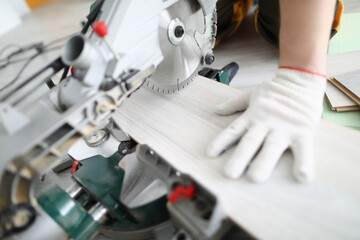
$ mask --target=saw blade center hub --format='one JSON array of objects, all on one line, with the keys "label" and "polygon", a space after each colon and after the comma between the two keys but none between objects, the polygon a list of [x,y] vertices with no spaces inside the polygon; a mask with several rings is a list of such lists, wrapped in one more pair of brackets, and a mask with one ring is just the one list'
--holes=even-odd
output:
[{"label": "saw blade center hub", "polygon": [[171,21],[168,28],[168,35],[170,42],[174,45],[178,45],[181,43],[185,36],[185,26],[183,22],[178,18],[175,18],[171,20]]}]

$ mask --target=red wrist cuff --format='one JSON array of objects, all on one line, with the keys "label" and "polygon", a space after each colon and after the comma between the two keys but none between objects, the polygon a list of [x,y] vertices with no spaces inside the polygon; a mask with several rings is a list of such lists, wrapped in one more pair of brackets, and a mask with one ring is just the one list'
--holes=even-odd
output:
[{"label": "red wrist cuff", "polygon": [[324,74],[319,73],[310,71],[308,70],[298,68],[292,67],[283,66],[279,66],[279,69],[287,69],[294,70],[307,73],[318,76],[322,77],[326,79],[327,79],[327,76]]}]

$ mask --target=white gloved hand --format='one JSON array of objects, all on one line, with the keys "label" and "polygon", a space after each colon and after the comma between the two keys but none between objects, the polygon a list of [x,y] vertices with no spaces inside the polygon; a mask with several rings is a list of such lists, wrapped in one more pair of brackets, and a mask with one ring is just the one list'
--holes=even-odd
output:
[{"label": "white gloved hand", "polygon": [[211,157],[219,156],[224,150],[240,141],[231,157],[225,165],[225,174],[229,177],[234,179],[240,177],[248,166],[247,176],[254,182],[262,182],[268,179],[284,151],[288,148],[292,150],[294,157],[294,176],[300,181],[310,181],[314,178],[313,163],[313,135],[322,114],[323,99],[326,82],[326,76],[309,72],[305,70],[283,67],[278,70],[274,79],[264,83],[257,88],[241,93],[237,97],[218,106],[217,114],[228,115],[240,111],[247,110],[218,136],[208,147],[207,154]]}]

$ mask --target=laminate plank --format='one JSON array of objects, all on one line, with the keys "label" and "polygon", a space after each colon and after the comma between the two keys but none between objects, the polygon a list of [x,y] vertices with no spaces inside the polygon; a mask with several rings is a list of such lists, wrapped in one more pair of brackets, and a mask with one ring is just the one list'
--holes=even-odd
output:
[{"label": "laminate plank", "polygon": [[227,215],[234,221],[258,239],[355,239],[360,237],[360,190],[357,185],[360,179],[360,149],[358,145],[360,138],[360,133],[322,120],[315,142],[316,169],[317,179],[312,184],[298,184],[292,176],[292,156],[289,151],[284,154],[271,179],[264,184],[253,184],[244,177],[238,180],[229,180],[222,173],[223,164],[231,154],[232,150],[217,158],[208,158],[205,154],[205,150],[210,141],[226,126],[240,114],[223,117],[214,113],[215,105],[237,94],[239,90],[198,76],[193,83],[181,92],[169,95],[152,92],[144,87],[138,91],[126,101],[116,114],[116,119],[122,128],[141,144],[147,144],[179,170],[190,175],[214,194],[222,204]]}]

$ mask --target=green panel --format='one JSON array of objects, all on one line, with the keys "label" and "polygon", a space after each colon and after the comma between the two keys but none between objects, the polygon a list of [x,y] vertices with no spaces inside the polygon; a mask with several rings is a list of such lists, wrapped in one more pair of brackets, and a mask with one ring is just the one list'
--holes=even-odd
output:
[{"label": "green panel", "polygon": [[359,130],[360,130],[360,111],[339,112],[331,110],[331,109],[327,101],[324,98],[323,113],[322,118],[336,123],[345,126]]},{"label": "green panel", "polygon": [[84,209],[63,190],[59,186],[55,185],[40,192],[37,197],[38,202],[41,207],[62,227],[73,239],[78,240],[84,240],[89,239],[99,230],[100,224],[93,219]]},{"label": "green panel", "polygon": [[360,13],[347,13],[343,15],[341,23],[341,29],[330,41],[328,53],[330,54],[360,50]]}]

